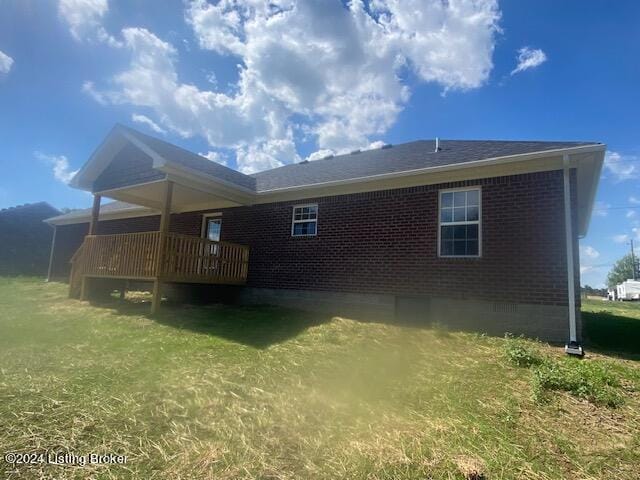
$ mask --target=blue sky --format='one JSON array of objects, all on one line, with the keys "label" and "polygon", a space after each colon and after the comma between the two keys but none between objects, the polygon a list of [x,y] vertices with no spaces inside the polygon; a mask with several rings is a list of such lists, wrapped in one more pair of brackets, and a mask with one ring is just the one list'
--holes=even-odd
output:
[{"label": "blue sky", "polygon": [[611,264],[628,250],[629,239],[640,239],[640,91],[640,1],[556,1],[384,0],[345,3],[315,0],[270,2],[270,8],[254,1],[188,2],[128,2],[113,0],[5,0],[0,3],[0,158],[3,174],[0,181],[0,207],[45,200],[58,207],[87,207],[91,197],[68,187],[65,182],[81,166],[116,121],[127,124],[247,172],[335,152],[424,138],[579,140],[606,142],[608,153],[589,234],[581,242],[582,282],[600,287]]}]

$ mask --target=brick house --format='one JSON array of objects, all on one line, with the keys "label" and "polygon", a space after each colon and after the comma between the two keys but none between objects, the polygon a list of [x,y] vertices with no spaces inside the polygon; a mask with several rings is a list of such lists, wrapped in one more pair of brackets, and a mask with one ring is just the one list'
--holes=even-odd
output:
[{"label": "brick house", "polygon": [[[94,193],[94,208],[48,219],[56,228],[56,241],[52,248],[51,276],[68,277],[71,262],[72,291],[86,298],[92,282],[103,279],[153,282],[154,310],[173,284],[234,285],[233,294],[240,302],[279,304],[362,318],[408,316],[496,334],[521,333],[555,341],[580,341],[578,238],[587,232],[605,149],[602,143],[576,142],[466,141],[449,140],[419,141],[290,165],[250,175],[245,175],[153,137],[119,125],[115,127],[72,181],[73,186]],[[101,205],[103,195],[118,201]]]}]

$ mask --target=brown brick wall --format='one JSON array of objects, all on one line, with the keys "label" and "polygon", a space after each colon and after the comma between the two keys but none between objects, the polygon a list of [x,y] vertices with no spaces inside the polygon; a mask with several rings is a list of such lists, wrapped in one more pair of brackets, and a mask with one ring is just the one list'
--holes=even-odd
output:
[{"label": "brown brick wall", "polygon": [[[292,205],[301,202],[290,202],[229,209],[223,213],[222,239],[249,245],[251,249],[248,284],[255,287],[282,288],[402,295],[438,295],[456,298],[471,298],[494,301],[558,305],[567,304],[564,238],[562,171],[555,171],[489,179],[322,198],[303,202],[317,202],[319,207],[318,236],[294,238],[290,236]],[[439,258],[437,254],[438,190],[468,185],[482,185],[482,258]]]},{"label": "brown brick wall", "polygon": [[[245,244],[251,247],[248,285],[254,287],[407,295],[430,295],[454,298],[551,305],[567,305],[566,268],[564,242],[563,179],[561,170],[496,178],[320,198],[296,202],[287,202],[223,209],[222,240]],[[441,188],[482,185],[482,258],[439,258],[437,254],[438,192]],[[318,235],[314,237],[290,237],[292,206],[299,203],[319,203]],[[152,230],[158,229],[158,216],[100,222],[100,234]],[[203,211],[172,215],[171,231],[199,236]],[[59,227],[60,256],[73,248],[63,250],[62,229],[79,230],[78,226]],[[580,285],[576,237],[576,277]]]}]

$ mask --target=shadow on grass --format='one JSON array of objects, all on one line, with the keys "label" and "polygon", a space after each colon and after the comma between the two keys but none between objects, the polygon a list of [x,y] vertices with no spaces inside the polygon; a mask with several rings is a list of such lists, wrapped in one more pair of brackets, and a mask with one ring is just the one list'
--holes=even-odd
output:
[{"label": "shadow on grass", "polygon": [[616,315],[610,312],[604,311],[598,312],[582,312],[583,332],[586,346],[593,351],[617,356],[623,358],[634,360],[640,360],[640,319]]},{"label": "shadow on grass", "polygon": [[121,315],[141,315],[148,316],[157,323],[178,329],[214,336],[256,348],[263,349],[296,337],[311,327],[330,321],[332,316],[315,314],[302,311],[266,305],[244,306],[212,304],[206,306],[168,303],[164,303],[157,314],[149,316],[150,303],[146,301],[120,301],[108,299],[99,302],[94,300],[95,305],[111,308]]}]

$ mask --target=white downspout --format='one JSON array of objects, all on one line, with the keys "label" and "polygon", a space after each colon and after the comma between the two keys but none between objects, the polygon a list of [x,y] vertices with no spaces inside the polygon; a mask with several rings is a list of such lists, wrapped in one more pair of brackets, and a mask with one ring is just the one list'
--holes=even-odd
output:
[{"label": "white downspout", "polygon": [[583,355],[583,351],[577,340],[575,301],[575,282],[574,261],[571,204],[570,173],[569,154],[565,153],[563,157],[564,200],[565,239],[566,245],[567,276],[568,296],[569,330],[569,341],[565,348],[565,353],[576,355]]},{"label": "white downspout", "polygon": [[53,231],[51,247],[49,262],[46,281],[47,282],[51,281],[54,255],[55,245],[56,241],[57,227],[56,225],[53,225]]}]

